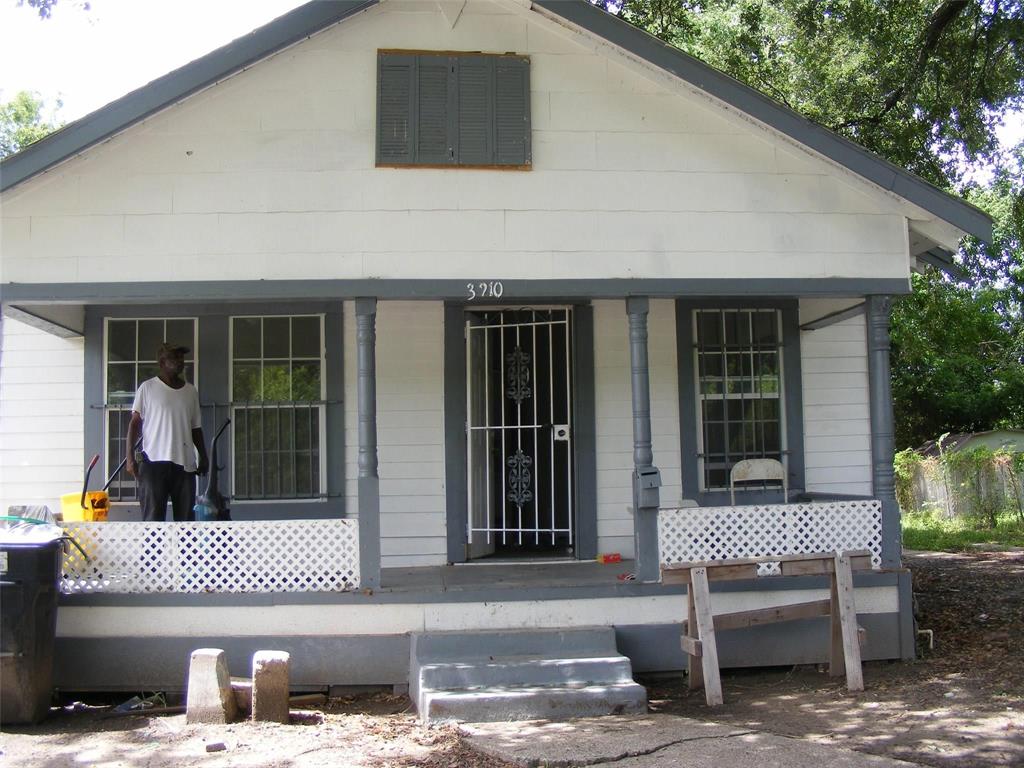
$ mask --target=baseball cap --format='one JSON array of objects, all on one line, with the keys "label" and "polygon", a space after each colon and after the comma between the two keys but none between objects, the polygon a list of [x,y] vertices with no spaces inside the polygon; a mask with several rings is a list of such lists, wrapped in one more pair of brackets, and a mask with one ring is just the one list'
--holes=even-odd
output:
[{"label": "baseball cap", "polygon": [[166,341],[165,341],[159,345],[157,352],[157,360],[180,353],[183,354],[187,354],[191,351],[189,347]]}]

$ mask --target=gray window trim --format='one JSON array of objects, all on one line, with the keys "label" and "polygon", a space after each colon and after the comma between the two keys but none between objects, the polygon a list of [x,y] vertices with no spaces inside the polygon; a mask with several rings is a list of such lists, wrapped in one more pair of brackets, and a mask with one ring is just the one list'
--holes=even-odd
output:
[{"label": "gray window trim", "polygon": [[[99,453],[105,458],[103,410],[94,406],[102,404],[104,389],[104,318],[193,316],[198,318],[198,356],[203,369],[199,382],[200,402],[229,403],[229,318],[233,315],[324,314],[326,399],[326,437],[324,449],[327,457],[326,488],[328,497],[323,500],[241,501],[229,500],[232,518],[238,520],[301,519],[345,517],[345,444],[342,303],[338,302],[278,303],[251,304],[238,302],[212,305],[177,304],[113,306],[99,305],[86,307],[84,365],[84,444],[86,454]],[[111,519],[138,520],[138,505],[119,504],[111,509]],[[215,433],[214,415],[204,408],[203,429],[208,442]],[[222,440],[219,444],[222,465],[230,468],[232,459],[230,441]],[[228,490],[227,477],[222,492]]]},{"label": "gray window trim", "polygon": [[[697,431],[697,395],[695,386],[692,341],[692,312],[697,309],[734,308],[764,308],[777,309],[782,311],[784,396],[786,415],[787,464],[791,500],[804,491],[805,481],[801,357],[798,303],[796,299],[775,300],[732,298],[718,299],[676,300],[676,327],[681,459],[683,498],[694,499],[702,506],[730,505],[729,491],[700,491]],[[741,504],[776,503],[782,501],[782,491],[744,491]]]}]

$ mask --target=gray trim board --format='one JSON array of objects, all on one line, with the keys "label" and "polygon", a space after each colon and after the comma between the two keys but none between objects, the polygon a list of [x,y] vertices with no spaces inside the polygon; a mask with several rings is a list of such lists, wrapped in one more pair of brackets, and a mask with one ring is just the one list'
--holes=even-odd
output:
[{"label": "gray trim board", "polygon": [[851,307],[824,315],[814,320],[805,323],[799,326],[801,331],[812,331],[822,329],[854,317],[865,314],[865,301]]},{"label": "gray trim board", "polygon": [[750,87],[672,46],[600,9],[585,0],[534,0],[533,5],[643,59],[832,160],[882,188],[893,192],[970,234],[988,242],[992,239],[992,219],[980,209],[936,187],[833,132],[815,123]]},{"label": "gray trim board", "polygon": [[[702,506],[729,505],[729,491],[700,492],[697,431],[697,396],[694,372],[692,329],[692,311],[701,308],[771,308],[782,310],[784,391],[789,489],[791,498],[801,495],[806,485],[802,391],[802,360],[798,314],[798,302],[760,299],[740,299],[733,297],[728,300],[680,300],[676,302],[676,324],[682,489],[683,498],[694,499]],[[778,503],[782,501],[782,492],[744,491],[740,504]]]},{"label": "gray trim board", "polygon": [[332,25],[377,4],[377,0],[319,0],[306,4],[110,103],[0,162],[0,191],[9,189],[139,122],[161,110],[254,64],[259,61]]},{"label": "gray trim board", "polygon": [[922,253],[917,254],[916,258],[942,271],[957,280],[964,281],[968,279],[967,273],[954,261],[953,252],[940,248],[936,247]]},{"label": "gray trim board", "polygon": [[[465,301],[467,282],[483,282],[482,278],[467,277],[463,279],[373,279],[348,280],[326,279],[205,281],[14,283],[0,283],[0,300],[3,304],[16,303],[132,304],[210,302],[248,302],[251,306],[267,301],[325,301],[373,296],[382,299]],[[546,279],[503,279],[504,304],[521,304],[530,301],[566,302],[583,299],[615,299],[642,295],[651,298],[760,296],[765,297],[842,297],[873,294],[898,295],[910,293],[910,279],[896,278],[652,278],[625,279],[611,278]]]},{"label": "gray trim board", "polygon": [[[576,508],[576,555],[578,560],[593,560],[597,554],[597,491],[596,437],[595,349],[593,309],[591,305],[578,305],[573,307],[573,343],[574,469]],[[581,514],[581,510],[593,510],[593,514]]]},{"label": "gray trim board", "polygon": [[84,331],[78,331],[67,326],[40,316],[23,308],[9,304],[4,304],[2,315],[39,330],[61,338],[80,338],[84,336]]},{"label": "gray trim board", "polygon": [[[295,606],[412,604],[419,605],[452,604],[475,602],[507,602],[644,597],[686,594],[685,586],[651,583],[610,581],[598,584],[553,583],[524,585],[520,583],[482,583],[460,588],[426,583],[395,587],[394,569],[382,569],[381,586],[372,591],[281,593],[147,593],[129,594],[94,592],[59,596],[60,606],[157,608],[178,607],[269,607],[281,605]],[[829,584],[823,576],[805,576],[782,579],[761,579],[711,583],[711,593],[719,593],[827,589]],[[897,586],[908,572],[888,570],[854,574],[855,587],[876,587]],[[622,570],[630,569],[631,561],[623,561]],[[609,571],[609,579],[621,570]],[[556,566],[569,569],[573,565]]]},{"label": "gray trim board", "polygon": [[466,533],[468,517],[468,500],[463,490],[467,488],[467,468],[466,464],[467,448],[466,427],[467,421],[466,396],[465,309],[463,305],[447,303],[444,309],[444,395],[446,530],[448,563],[466,562]]}]

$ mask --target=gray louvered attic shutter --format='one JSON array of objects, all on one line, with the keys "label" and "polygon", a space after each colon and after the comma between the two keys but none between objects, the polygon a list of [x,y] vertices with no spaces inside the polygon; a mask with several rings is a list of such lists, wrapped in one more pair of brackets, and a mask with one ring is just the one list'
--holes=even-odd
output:
[{"label": "gray louvered attic shutter", "polygon": [[531,164],[529,59],[514,57],[498,57],[494,60],[495,74],[495,165],[527,165]]},{"label": "gray louvered attic shutter", "polygon": [[493,118],[494,82],[494,57],[474,56],[463,56],[456,59],[458,90],[458,162],[463,165],[494,165],[494,122]]},{"label": "gray louvered attic shutter", "polygon": [[415,161],[414,150],[415,127],[413,118],[415,114],[415,56],[398,54],[378,53],[377,159],[377,163],[411,163]]},{"label": "gray louvered attic shutter", "polygon": [[452,66],[450,57],[422,55],[417,57],[417,73],[416,77],[418,106],[415,162],[426,164],[449,164],[454,162],[452,145],[453,117],[450,103]]}]

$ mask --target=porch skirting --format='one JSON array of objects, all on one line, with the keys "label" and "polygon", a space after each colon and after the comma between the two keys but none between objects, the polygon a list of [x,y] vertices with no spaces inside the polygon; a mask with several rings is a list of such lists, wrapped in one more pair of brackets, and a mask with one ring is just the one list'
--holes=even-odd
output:
[{"label": "porch skirting", "polygon": [[[58,614],[55,685],[73,691],[149,689],[182,691],[190,652],[199,646],[224,648],[232,675],[247,675],[255,650],[273,649],[291,652],[291,680],[297,689],[344,685],[402,685],[408,682],[410,633],[425,631],[555,627],[614,626],[620,651],[631,658],[636,673],[669,672],[685,668],[685,658],[679,647],[680,625],[685,609],[684,588],[629,584],[586,588],[592,596],[580,597],[572,587],[532,590],[533,596],[516,590],[492,590],[489,596],[470,590],[463,592],[324,595],[260,596],[233,595],[147,596],[82,595],[64,599]],[[868,631],[864,659],[912,658],[913,646],[909,572],[872,572],[858,579],[856,595],[860,625]],[[813,619],[721,633],[719,647],[723,668],[827,662],[828,621]],[[828,597],[823,581],[796,580],[795,589],[767,589],[756,582],[741,582],[716,597],[715,611],[727,612]]]}]

